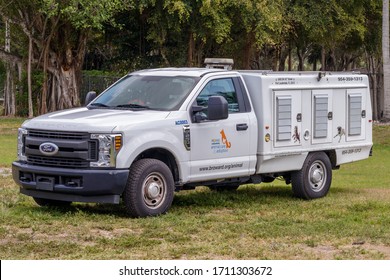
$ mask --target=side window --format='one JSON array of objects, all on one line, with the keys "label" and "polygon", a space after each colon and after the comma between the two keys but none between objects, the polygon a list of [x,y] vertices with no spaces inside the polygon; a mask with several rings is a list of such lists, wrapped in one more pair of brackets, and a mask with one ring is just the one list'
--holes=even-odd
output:
[{"label": "side window", "polygon": [[204,112],[207,112],[208,100],[210,96],[223,96],[227,100],[228,104],[228,109],[229,113],[233,113],[240,112],[237,96],[236,90],[234,86],[233,80],[230,78],[226,78],[222,79],[218,79],[211,81],[206,85],[198,96],[196,100],[198,106],[204,107]]}]

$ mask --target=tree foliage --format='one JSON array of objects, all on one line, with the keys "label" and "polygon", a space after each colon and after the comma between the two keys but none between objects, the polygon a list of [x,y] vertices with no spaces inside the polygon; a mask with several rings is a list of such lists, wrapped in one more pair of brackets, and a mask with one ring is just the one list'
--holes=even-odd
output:
[{"label": "tree foliage", "polygon": [[[4,22],[10,22],[14,28],[20,30],[28,41],[28,51],[24,46],[24,60],[26,64],[32,63],[43,71],[44,81],[41,93],[38,99],[39,104],[38,109],[39,113],[77,106],[80,104],[79,95],[80,76],[88,39],[93,31],[99,32],[103,27],[103,23],[108,22],[116,12],[124,7],[122,2],[118,0],[102,0],[98,2],[90,0],[68,0],[64,1],[54,0],[14,0],[8,1],[0,0],[1,7],[0,12]],[[13,54],[6,50],[2,50],[5,60],[9,61]],[[12,42],[13,46],[22,47],[16,42]],[[26,71],[31,74],[31,67]]]},{"label": "tree foliage", "polygon": [[[13,57],[23,62],[27,72],[29,60],[33,70],[43,72],[43,82],[39,95],[33,93],[40,113],[79,105],[81,69],[103,70],[122,74],[133,69],[166,66],[202,66],[205,57],[233,57],[237,68],[246,69],[300,70],[333,70],[338,71],[365,68],[374,73],[381,71],[381,31],[382,1],[378,0],[211,0],[63,0],[0,0],[0,48],[1,60],[5,63]],[[8,20],[12,24],[12,47],[10,52],[4,52],[4,24]],[[374,98],[380,116],[381,92],[374,90]],[[378,90],[381,83],[381,75],[370,76]],[[29,53],[29,43],[32,47]]]}]

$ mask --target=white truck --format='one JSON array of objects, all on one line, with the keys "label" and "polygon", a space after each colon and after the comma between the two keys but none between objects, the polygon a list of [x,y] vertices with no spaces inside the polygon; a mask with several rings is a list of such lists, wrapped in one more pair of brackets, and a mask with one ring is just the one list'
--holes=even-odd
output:
[{"label": "white truck", "polygon": [[305,199],[321,198],[328,193],[332,178],[332,171],[342,164],[365,159],[372,153],[372,117],[368,76],[355,73],[309,72],[231,71],[227,65],[232,61],[220,59],[209,59],[207,68],[169,68],[138,71],[125,76],[98,96],[94,93],[88,93],[86,100],[88,106],[51,113],[26,121],[18,131],[18,160],[13,163],[13,178],[20,186],[20,193],[33,197],[39,205],[62,205],[74,202],[117,203],[123,200],[127,214],[133,217],[153,216],[165,213],[171,206],[175,191],[202,185],[218,190],[235,189],[242,184],[269,182],[279,177],[292,184],[292,192],[297,197]]}]

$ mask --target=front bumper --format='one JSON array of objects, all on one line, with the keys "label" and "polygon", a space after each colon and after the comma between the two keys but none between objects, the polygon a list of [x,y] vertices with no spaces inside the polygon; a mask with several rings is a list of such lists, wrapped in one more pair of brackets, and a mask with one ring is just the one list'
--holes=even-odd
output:
[{"label": "front bumper", "polygon": [[65,201],[80,202],[113,203],[118,204],[126,184],[129,174],[129,169],[106,169],[102,170],[90,169],[75,169],[46,167],[30,165],[17,161],[12,164],[12,172],[14,181],[20,186],[20,192],[29,196],[48,199]]}]

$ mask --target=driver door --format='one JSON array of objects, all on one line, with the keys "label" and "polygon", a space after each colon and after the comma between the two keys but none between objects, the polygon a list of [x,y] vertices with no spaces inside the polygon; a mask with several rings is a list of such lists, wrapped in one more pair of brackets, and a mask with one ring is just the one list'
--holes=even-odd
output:
[{"label": "driver door", "polygon": [[[209,80],[198,95],[193,105],[202,106],[204,109],[195,116],[191,125],[191,161],[190,165],[191,181],[202,181],[235,177],[247,176],[249,172],[250,140],[251,128],[249,121],[249,116],[242,97],[238,83],[237,78],[232,77]],[[207,113],[209,96],[222,96],[227,100],[229,114],[227,119],[214,121],[208,120]]]}]

